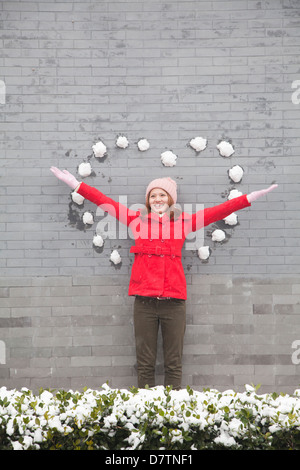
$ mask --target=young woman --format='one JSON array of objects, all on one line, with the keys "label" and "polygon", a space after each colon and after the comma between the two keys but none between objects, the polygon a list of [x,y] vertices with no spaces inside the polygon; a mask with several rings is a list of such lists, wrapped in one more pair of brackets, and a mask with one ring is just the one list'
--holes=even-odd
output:
[{"label": "young woman", "polygon": [[134,322],[139,388],[155,386],[155,371],[158,329],[160,324],[162,330],[165,376],[164,386],[170,385],[175,389],[181,389],[183,340],[186,323],[186,282],[181,259],[181,250],[187,235],[223,218],[238,210],[251,206],[252,202],[274,189],[277,185],[229,200],[215,207],[207,208],[190,215],[174,207],[177,201],[177,186],[175,181],[170,178],[161,178],[151,181],[146,190],[146,206],[138,211],[132,211],[85,183],[79,181],[66,170],[62,171],[55,167],[50,167],[53,174],[85,198],[101,207],[131,229],[135,242],[129,251],[135,255],[129,286],[129,295],[135,296],[134,309]]}]

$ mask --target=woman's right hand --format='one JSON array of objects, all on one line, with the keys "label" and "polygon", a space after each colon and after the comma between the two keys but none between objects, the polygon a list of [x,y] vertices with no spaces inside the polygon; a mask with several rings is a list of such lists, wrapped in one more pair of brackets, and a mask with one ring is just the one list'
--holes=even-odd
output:
[{"label": "woman's right hand", "polygon": [[77,187],[80,183],[73,175],[66,170],[61,171],[61,170],[53,166],[50,169],[51,172],[59,179],[65,183],[73,189],[76,189]]}]

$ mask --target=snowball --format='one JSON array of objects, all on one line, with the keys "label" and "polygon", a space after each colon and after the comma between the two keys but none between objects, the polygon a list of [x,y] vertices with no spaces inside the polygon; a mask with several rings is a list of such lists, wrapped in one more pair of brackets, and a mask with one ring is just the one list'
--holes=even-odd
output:
[{"label": "snowball", "polygon": [[210,254],[210,250],[209,246],[203,246],[198,249],[198,255],[200,259],[205,260],[209,258]]},{"label": "snowball", "polygon": [[143,139],[139,140],[138,144],[137,144],[140,151],[145,151],[149,149],[150,147],[150,145],[148,141],[146,140],[148,139]]},{"label": "snowball", "polygon": [[234,152],[233,146],[228,142],[226,141],[222,141],[217,145],[217,149],[219,150],[221,156],[228,157],[230,157]]},{"label": "snowball", "polygon": [[238,218],[236,214],[234,213],[231,214],[225,218],[223,219],[226,224],[231,225],[236,225],[237,223]]},{"label": "snowball", "polygon": [[102,158],[106,154],[107,148],[103,142],[101,140],[94,145],[92,147],[95,157]]},{"label": "snowball", "polygon": [[92,225],[94,223],[93,214],[92,214],[89,212],[85,212],[83,215],[83,220],[84,224],[87,224]]},{"label": "snowball", "polygon": [[206,147],[207,143],[207,139],[205,139],[201,137],[197,137],[193,139],[192,138],[189,144],[192,148],[198,152],[203,151]]},{"label": "snowball", "polygon": [[244,171],[243,170],[239,165],[234,165],[229,171],[229,176],[231,179],[233,181],[237,183],[240,182],[243,176]]},{"label": "snowball", "polygon": [[83,162],[79,165],[78,170],[78,172],[80,176],[85,177],[90,175],[92,170],[91,166],[89,162]]},{"label": "snowball", "polygon": [[116,144],[118,147],[123,148],[127,148],[129,144],[129,143],[126,137],[122,135],[120,135],[117,139]]},{"label": "snowball", "polygon": [[81,195],[75,191],[71,193],[71,195],[73,202],[74,202],[79,205],[83,204],[85,198]]},{"label": "snowball", "polygon": [[172,151],[166,151],[161,154],[161,160],[164,166],[171,167],[176,165],[176,161],[177,157]]},{"label": "snowball", "polygon": [[215,241],[219,242],[223,241],[226,237],[226,235],[224,231],[219,229],[216,229],[212,234],[212,240]]},{"label": "snowball", "polygon": [[121,257],[118,252],[117,250],[113,250],[113,251],[110,256],[110,260],[115,264],[119,264],[121,261]]},{"label": "snowball", "polygon": [[244,194],[236,189],[232,189],[229,194],[228,196],[228,200],[231,200],[232,199],[243,195]]},{"label": "snowball", "polygon": [[103,239],[101,235],[98,234],[93,237],[93,244],[98,247],[102,247],[104,243]]}]

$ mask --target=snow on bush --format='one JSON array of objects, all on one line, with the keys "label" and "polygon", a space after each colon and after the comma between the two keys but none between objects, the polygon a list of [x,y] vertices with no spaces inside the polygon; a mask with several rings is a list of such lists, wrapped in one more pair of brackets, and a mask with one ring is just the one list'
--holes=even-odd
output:
[{"label": "snow on bush", "polygon": [[200,137],[196,137],[192,139],[191,139],[189,143],[190,146],[197,152],[203,151],[206,148],[207,144],[207,139]]},{"label": "snow on bush", "polygon": [[219,151],[220,155],[226,157],[230,157],[234,152],[233,146],[232,146],[230,142],[225,141],[221,141],[217,146],[217,148]]},{"label": "snow on bush", "polygon": [[84,392],[59,390],[55,393],[45,390],[35,395],[28,388],[23,388],[19,391],[0,388],[0,449],[29,450],[33,449],[90,450],[94,449],[109,450],[130,450],[221,449],[300,449],[300,390],[295,390],[293,395],[272,393],[259,395],[256,388],[247,384],[245,392],[236,392],[230,389],[223,392],[213,389],[206,389],[201,392],[190,388],[174,391],[169,387],[160,386],[150,389],[112,389],[105,383],[100,391],[85,388]]},{"label": "snow on bush", "polygon": [[117,147],[122,148],[124,149],[128,147],[129,143],[127,138],[125,137],[127,136],[121,135],[117,137],[116,143]]},{"label": "snow on bush", "polygon": [[107,151],[107,148],[105,144],[101,141],[98,142],[92,146],[92,149],[94,153],[95,157],[99,158],[103,158],[105,155]]},{"label": "snow on bush", "polygon": [[139,140],[137,145],[139,150],[141,151],[145,151],[149,149],[150,147],[150,145],[147,139],[141,139]]},{"label": "snow on bush", "polygon": [[171,167],[176,165],[176,161],[177,157],[172,151],[166,151],[161,154],[161,160],[164,166]]},{"label": "snow on bush", "polygon": [[83,162],[79,165],[78,170],[78,172],[81,177],[85,177],[90,176],[90,175],[92,171],[91,164],[88,162]]}]

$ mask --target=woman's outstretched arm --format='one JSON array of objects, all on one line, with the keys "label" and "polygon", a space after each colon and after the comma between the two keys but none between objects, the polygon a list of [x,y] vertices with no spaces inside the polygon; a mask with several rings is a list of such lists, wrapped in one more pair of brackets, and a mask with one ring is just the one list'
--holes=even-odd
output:
[{"label": "woman's outstretched arm", "polygon": [[70,173],[66,170],[62,171],[55,167],[51,167],[50,169],[53,174],[59,179],[75,190],[85,198],[97,205],[101,207],[104,211],[116,218],[122,223],[126,225],[130,224],[132,220],[139,216],[139,211],[133,211],[129,210],[126,206],[117,202],[111,198],[107,196],[97,189],[86,184],[86,183],[77,181],[77,179]]},{"label": "woman's outstretched arm", "polygon": [[269,187],[269,188],[252,192],[249,194],[247,196],[248,201],[251,203],[255,201],[259,198],[265,195],[274,189],[278,187],[278,185],[276,184],[274,184]]},{"label": "woman's outstretched arm", "polygon": [[194,214],[192,220],[192,231],[196,231],[203,227],[215,222],[221,220],[229,215],[234,212],[250,206],[252,202],[265,195],[277,187],[279,186],[275,184],[266,189],[256,191],[252,192],[247,195],[243,195],[232,199],[213,207],[207,208]]}]

